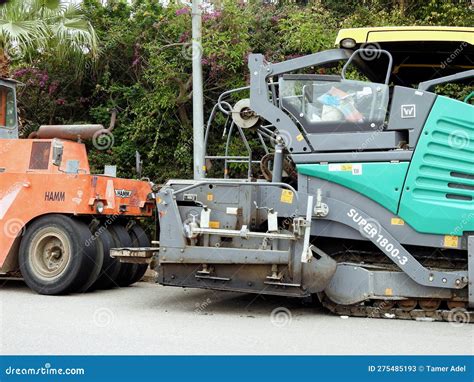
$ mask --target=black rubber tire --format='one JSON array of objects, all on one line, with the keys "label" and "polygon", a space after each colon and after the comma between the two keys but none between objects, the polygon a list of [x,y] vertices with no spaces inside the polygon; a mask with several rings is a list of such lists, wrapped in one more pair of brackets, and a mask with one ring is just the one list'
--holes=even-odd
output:
[{"label": "black rubber tire", "polygon": [[[133,224],[128,231],[132,239],[133,247],[150,247],[151,243],[145,231],[141,226],[137,224]],[[137,264],[137,269],[135,274],[132,280],[132,284],[139,281],[144,277],[145,273],[148,268],[148,264]]]},{"label": "black rubber tire", "polygon": [[120,262],[116,259],[110,257],[110,249],[115,247],[114,240],[109,231],[103,226],[99,226],[94,232],[98,245],[98,249],[101,253],[103,257],[103,264],[98,277],[94,284],[90,288],[90,290],[103,289],[110,289],[118,286],[116,282],[121,266]]},{"label": "black rubber tire", "polygon": [[[127,247],[133,247],[132,240],[125,227],[119,224],[112,224],[108,229],[111,234],[113,238],[114,244],[114,248]],[[130,285],[135,274],[137,268],[137,264],[127,263],[120,263],[120,270],[115,281],[118,286],[122,287],[126,287]]]},{"label": "black rubber tire", "polygon": [[[53,295],[72,293],[82,289],[89,281],[91,276],[98,267],[98,254],[96,248],[96,243],[92,239],[92,235],[86,224],[75,220],[65,215],[50,214],[36,220],[26,228],[24,236],[21,241],[19,251],[19,264],[22,275],[27,285],[33,290],[40,294]],[[62,246],[66,245],[66,251],[60,252],[69,254],[58,274],[42,276],[40,268],[45,269],[43,265],[38,265],[44,261],[44,256],[39,253],[44,253],[43,240],[47,243],[51,243],[51,240],[58,242],[54,237],[60,237],[59,241]],[[38,250],[35,252],[33,246]]]},{"label": "black rubber tire", "polygon": [[96,265],[90,275],[88,280],[82,287],[77,290],[77,293],[84,293],[90,291],[92,286],[97,280],[100,274],[104,262],[104,258],[102,241],[95,236],[91,230],[91,239],[90,240],[94,241],[97,253]]}]

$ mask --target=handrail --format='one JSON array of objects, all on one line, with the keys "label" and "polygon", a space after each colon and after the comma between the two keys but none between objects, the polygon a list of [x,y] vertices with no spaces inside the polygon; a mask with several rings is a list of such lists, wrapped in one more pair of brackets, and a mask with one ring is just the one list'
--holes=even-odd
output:
[{"label": "handrail", "polygon": [[387,51],[383,49],[378,49],[360,48],[353,52],[347,61],[344,65],[341,74],[342,80],[346,80],[346,71],[349,66],[357,55],[361,53],[369,53],[373,54],[375,52],[379,52],[384,54],[388,56],[389,61],[388,65],[387,72],[384,83],[387,85],[389,84],[390,76],[392,72],[393,62],[393,58],[391,54]]}]

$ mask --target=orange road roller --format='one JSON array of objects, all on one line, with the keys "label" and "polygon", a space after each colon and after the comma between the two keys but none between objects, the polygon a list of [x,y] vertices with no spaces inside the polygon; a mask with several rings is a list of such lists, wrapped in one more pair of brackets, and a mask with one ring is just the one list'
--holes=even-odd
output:
[{"label": "orange road roller", "polygon": [[101,125],[68,125],[42,126],[27,139],[19,139],[16,97],[16,85],[14,81],[2,79],[0,85],[0,277],[22,277],[29,287],[40,294],[52,295],[74,293],[106,288],[128,286],[141,279],[147,268],[147,264],[124,263],[110,256],[110,248],[133,247],[149,247],[150,243],[147,235],[137,221],[153,215],[155,203],[151,182],[138,180],[116,178],[114,166],[107,166],[103,174],[91,174],[84,140],[92,139],[96,146],[110,144],[113,140],[112,129],[115,122],[115,113],[107,130]]}]

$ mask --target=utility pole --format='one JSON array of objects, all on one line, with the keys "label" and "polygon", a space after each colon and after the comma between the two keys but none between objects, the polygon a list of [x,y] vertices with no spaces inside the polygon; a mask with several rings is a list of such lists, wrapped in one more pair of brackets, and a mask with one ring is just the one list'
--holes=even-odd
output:
[{"label": "utility pole", "polygon": [[202,0],[192,0],[192,53],[193,89],[193,165],[194,179],[200,179],[204,178],[204,118],[203,114],[204,110],[203,93],[202,60],[202,19],[201,6]]}]

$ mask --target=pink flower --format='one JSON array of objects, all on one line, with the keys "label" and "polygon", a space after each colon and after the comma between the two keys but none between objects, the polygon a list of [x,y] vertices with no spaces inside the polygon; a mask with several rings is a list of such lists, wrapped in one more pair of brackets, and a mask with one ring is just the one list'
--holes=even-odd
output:
[{"label": "pink flower", "polygon": [[51,95],[57,91],[59,84],[59,82],[57,81],[53,81],[50,85],[48,90],[49,94],[50,95]]},{"label": "pink flower", "polygon": [[21,68],[23,69],[19,69],[14,72],[14,77],[21,77],[28,73],[31,70],[28,68]]},{"label": "pink flower", "polygon": [[182,43],[188,41],[190,37],[190,34],[187,30],[186,32],[182,33],[180,37],[179,38],[179,42]]},{"label": "pink flower", "polygon": [[211,12],[203,14],[203,18],[202,16],[203,21],[214,20],[220,17],[222,13],[219,11],[215,11]]},{"label": "pink flower", "polygon": [[57,105],[63,105],[65,104],[65,100],[61,98],[59,99],[57,99],[56,102]]},{"label": "pink flower", "polygon": [[189,13],[189,9],[187,7],[183,7],[183,8],[176,10],[176,16],[183,15],[183,14],[187,14]]}]

